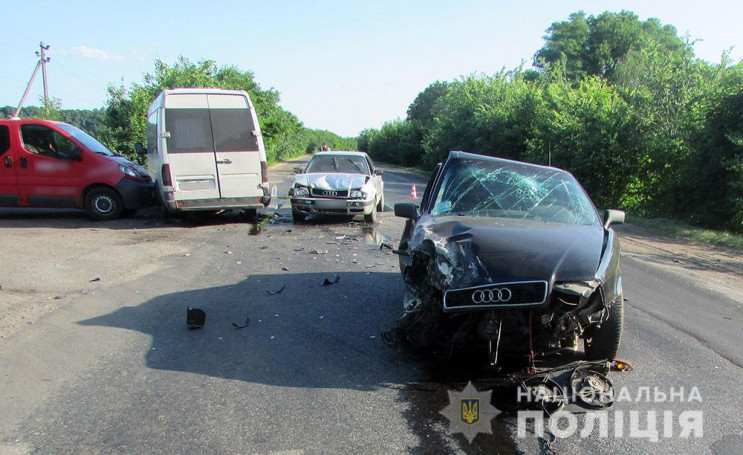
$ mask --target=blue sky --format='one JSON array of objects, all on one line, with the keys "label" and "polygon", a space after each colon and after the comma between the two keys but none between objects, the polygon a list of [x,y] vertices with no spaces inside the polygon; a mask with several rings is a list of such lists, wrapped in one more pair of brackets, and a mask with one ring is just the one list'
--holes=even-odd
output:
[{"label": "blue sky", "polygon": [[[194,61],[206,59],[252,71],[263,88],[273,87],[281,93],[282,106],[296,115],[308,127],[325,129],[350,137],[365,128],[377,128],[386,121],[405,117],[407,107],[422,90],[435,80],[451,80],[474,73],[491,74],[518,66],[523,60],[529,67],[533,53],[543,45],[543,35],[552,22],[566,20],[570,13],[582,10],[590,14],[627,9],[644,19],[654,17],[699,41],[694,47],[697,57],[718,63],[723,52],[732,48],[731,55],[736,62],[743,57],[743,2],[731,0],[687,1],[528,0],[388,1],[246,1],[132,0],[124,2],[70,0],[62,1],[35,0],[5,4],[3,34],[0,44],[0,106],[17,105],[34,68],[40,40],[50,45],[48,75],[50,95],[61,99],[63,108],[103,108],[108,84],[141,82],[143,74],[152,71],[155,58],[171,63],[180,55]],[[39,76],[26,103],[36,105],[43,90]]]}]

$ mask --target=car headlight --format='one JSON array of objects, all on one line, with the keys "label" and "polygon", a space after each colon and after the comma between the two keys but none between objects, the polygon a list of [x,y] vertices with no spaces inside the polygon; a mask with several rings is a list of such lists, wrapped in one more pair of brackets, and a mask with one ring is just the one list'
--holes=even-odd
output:
[{"label": "car headlight", "polygon": [[350,193],[350,198],[357,199],[366,199],[367,194],[359,190],[351,190]]},{"label": "car headlight", "polygon": [[123,164],[119,164],[119,170],[126,175],[136,179],[141,179],[141,178],[136,172],[136,171],[129,167]]},{"label": "car headlight", "polygon": [[308,188],[304,187],[295,187],[293,192],[293,196],[296,197],[304,197],[309,196],[309,192]]}]

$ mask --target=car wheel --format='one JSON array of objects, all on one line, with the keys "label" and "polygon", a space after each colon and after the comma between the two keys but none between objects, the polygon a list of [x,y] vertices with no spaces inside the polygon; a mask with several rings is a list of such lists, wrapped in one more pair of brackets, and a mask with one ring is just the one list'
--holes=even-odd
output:
[{"label": "car wheel", "polygon": [[376,207],[374,207],[369,214],[364,214],[364,218],[365,222],[372,224],[376,224],[378,217]]},{"label": "car wheel", "polygon": [[585,352],[587,360],[600,360],[607,359],[611,360],[615,358],[618,352],[621,340],[623,328],[623,312],[624,300],[621,294],[610,309],[611,313],[607,321],[598,326],[593,326],[586,330],[585,345]]},{"label": "car wheel", "polygon": [[123,201],[117,192],[111,188],[99,187],[91,190],[85,197],[85,208],[89,216],[94,220],[99,221],[115,219],[121,216],[124,210]]},{"label": "car wheel", "polygon": [[294,224],[298,224],[304,222],[306,218],[305,214],[296,210],[292,209],[292,217]]},{"label": "car wheel", "polygon": [[384,212],[384,206],[385,208],[384,201],[384,195],[382,192],[382,194],[376,208],[378,212]]}]

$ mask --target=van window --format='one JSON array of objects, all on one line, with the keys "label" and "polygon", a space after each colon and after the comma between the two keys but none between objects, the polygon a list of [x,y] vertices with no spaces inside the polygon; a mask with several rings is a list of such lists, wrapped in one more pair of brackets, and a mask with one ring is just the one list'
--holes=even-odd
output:
[{"label": "van window", "polygon": [[44,125],[31,124],[21,125],[21,134],[25,149],[30,152],[49,157],[56,158],[63,158],[68,159],[74,157],[73,149],[77,147],[67,138],[58,132]]},{"label": "van window", "polygon": [[217,152],[232,151],[259,150],[258,141],[258,137],[252,133],[255,129],[250,109],[212,109],[211,114],[212,126],[214,134],[214,140]]},{"label": "van window", "polygon": [[167,153],[214,152],[214,147],[211,123],[208,109],[165,109],[165,127],[170,136],[167,139]]},{"label": "van window", "polygon": [[10,143],[9,130],[8,126],[0,125],[0,156],[2,156],[9,148]]}]

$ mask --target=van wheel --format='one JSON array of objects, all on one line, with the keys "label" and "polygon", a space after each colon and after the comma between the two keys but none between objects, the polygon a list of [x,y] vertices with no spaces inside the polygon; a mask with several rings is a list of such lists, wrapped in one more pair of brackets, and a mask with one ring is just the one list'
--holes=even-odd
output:
[{"label": "van wheel", "polygon": [[86,196],[85,201],[85,208],[91,219],[98,221],[111,220],[120,217],[123,212],[124,208],[122,199],[116,191],[105,187],[93,188]]},{"label": "van wheel", "polygon": [[378,204],[376,208],[378,212],[384,212],[385,203],[384,194],[382,193]]}]

